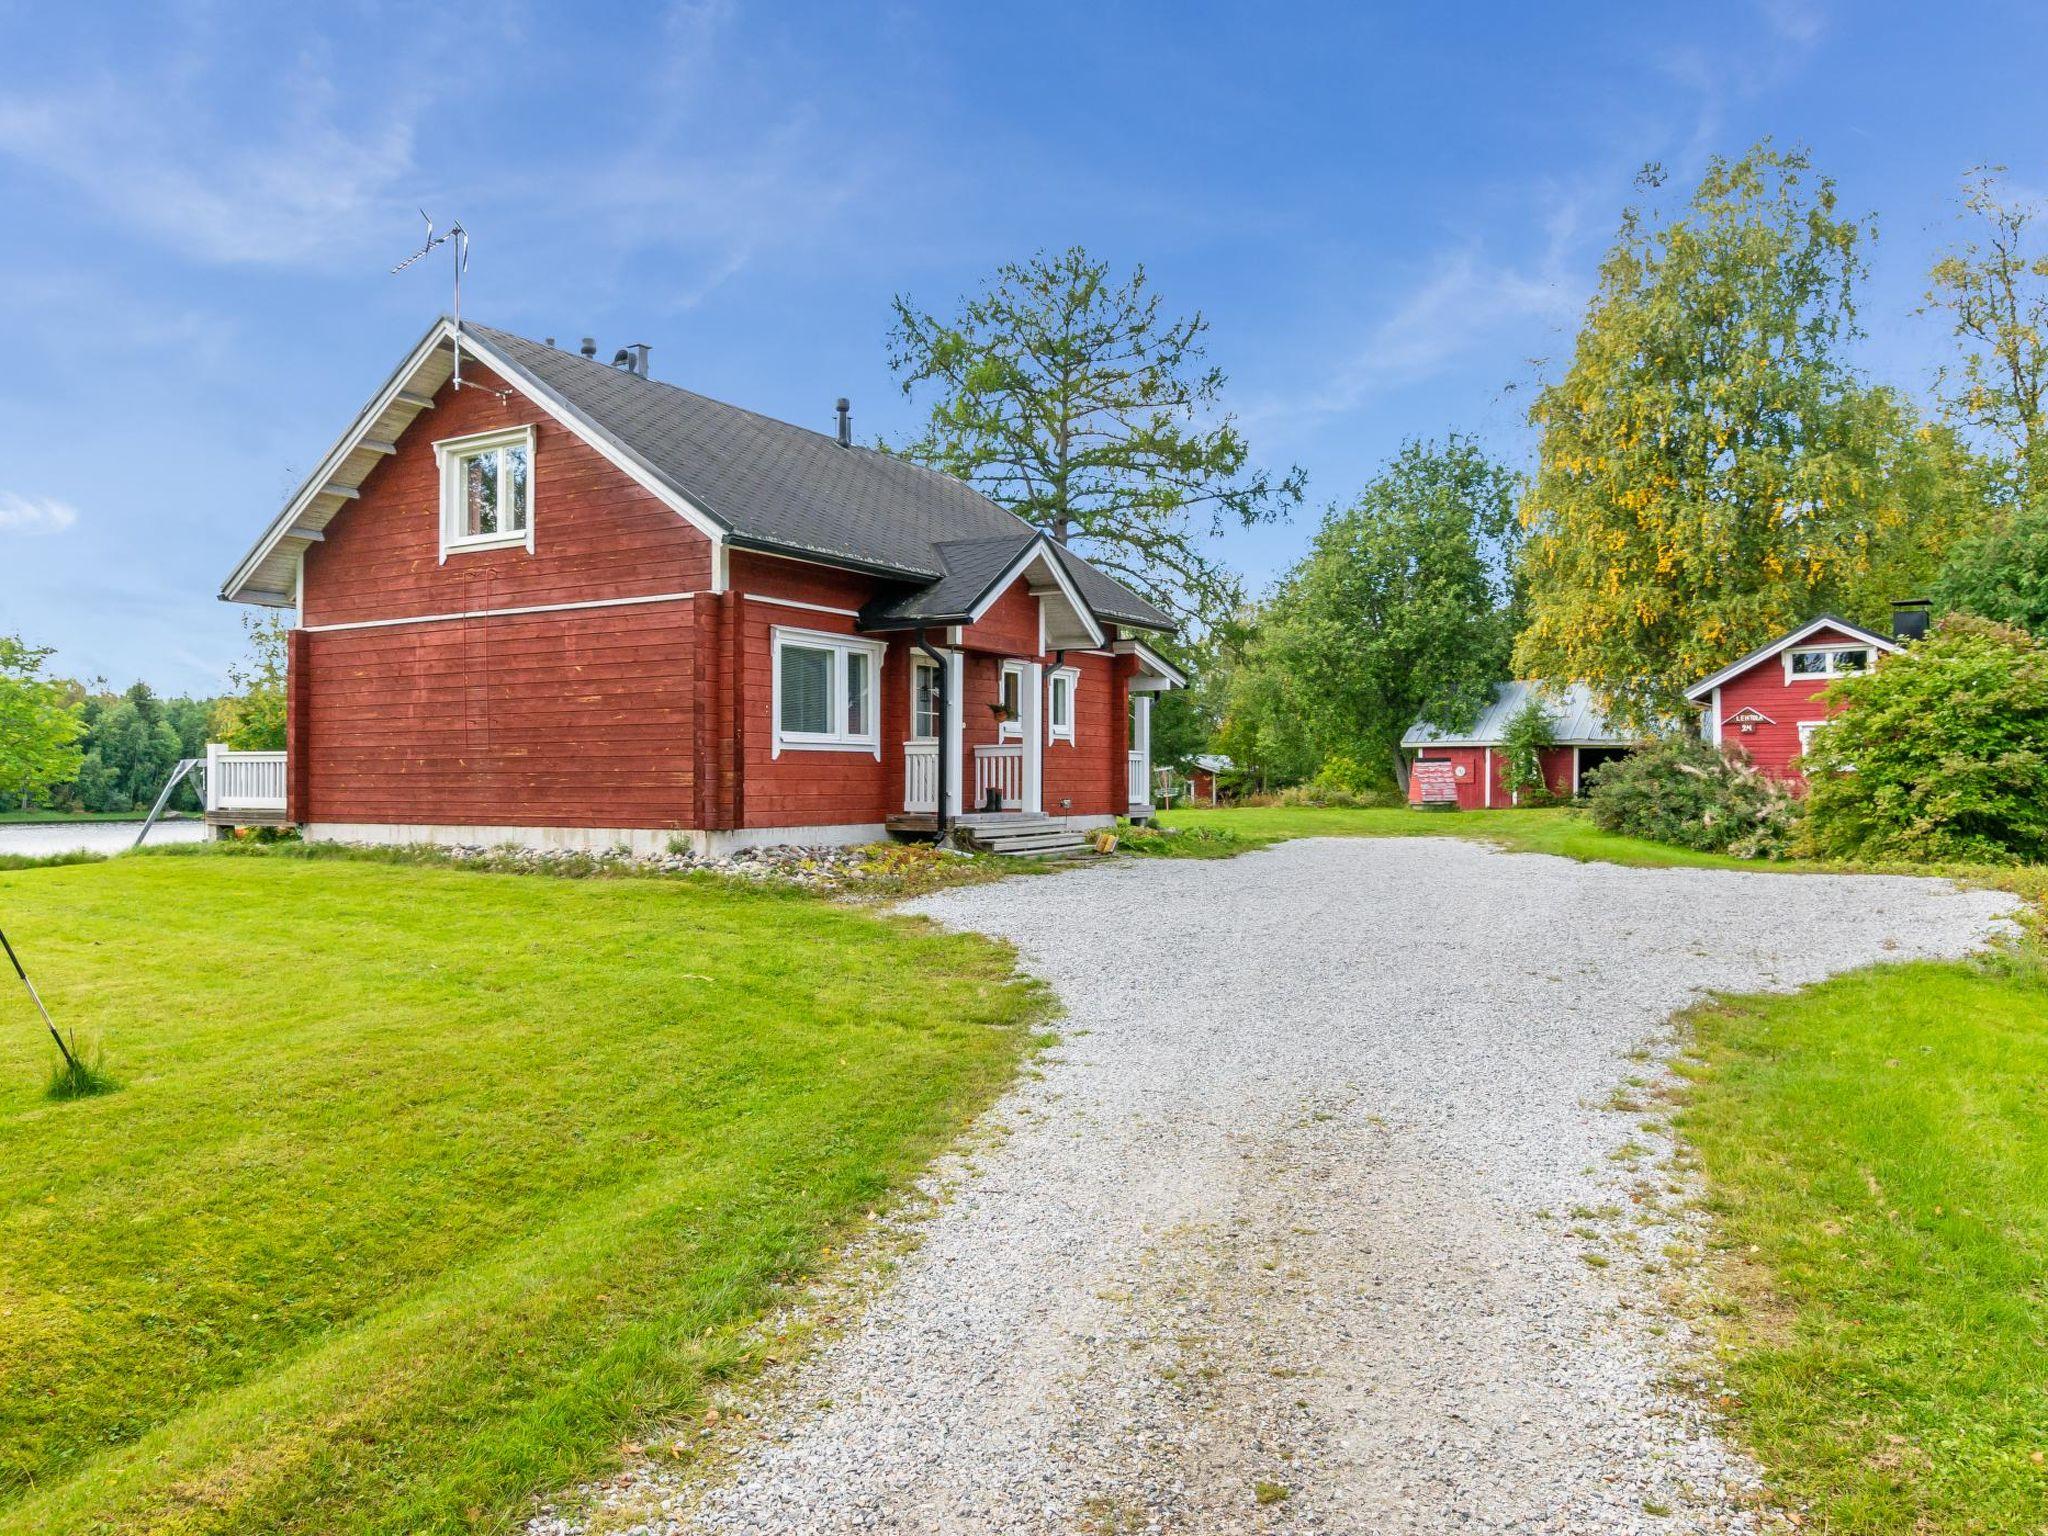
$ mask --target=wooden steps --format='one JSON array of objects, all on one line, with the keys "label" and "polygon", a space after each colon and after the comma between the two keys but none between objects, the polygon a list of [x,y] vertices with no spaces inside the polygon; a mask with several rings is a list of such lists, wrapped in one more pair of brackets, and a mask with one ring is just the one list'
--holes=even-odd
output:
[{"label": "wooden steps", "polygon": [[[1092,852],[1092,833],[1070,828],[1061,821],[1045,815],[975,813],[956,819],[953,832],[961,845],[978,851],[1014,857],[1063,857]],[[934,816],[908,813],[889,818],[889,829],[898,835],[929,836],[937,834]]]}]

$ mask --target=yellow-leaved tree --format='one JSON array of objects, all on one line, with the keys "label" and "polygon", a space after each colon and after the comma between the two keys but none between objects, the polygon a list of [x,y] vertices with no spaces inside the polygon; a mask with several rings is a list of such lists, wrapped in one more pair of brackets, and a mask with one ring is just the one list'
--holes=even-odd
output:
[{"label": "yellow-leaved tree", "polygon": [[1541,391],[1530,414],[1540,433],[1539,468],[1523,508],[1528,619],[1515,653],[1520,675],[1591,682],[1620,724],[1642,728],[1684,716],[1683,688],[1770,637],[1825,609],[1862,623],[1882,623],[1886,600],[1924,584],[1968,513],[1967,456],[1947,430],[1925,426],[1895,392],[1863,383],[1845,357],[1857,333],[1853,299],[1868,225],[1840,213],[1832,181],[1814,174],[1804,151],[1780,151],[1766,141],[1736,161],[1714,159],[1684,210],[1661,224],[1634,208],[1625,214],[1564,376]]}]

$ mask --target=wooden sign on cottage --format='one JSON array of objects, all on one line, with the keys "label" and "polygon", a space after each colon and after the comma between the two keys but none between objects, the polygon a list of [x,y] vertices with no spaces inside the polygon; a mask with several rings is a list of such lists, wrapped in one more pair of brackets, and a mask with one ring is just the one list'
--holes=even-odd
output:
[{"label": "wooden sign on cottage", "polygon": [[1746,706],[1727,717],[1723,722],[1724,727],[1731,726],[1736,727],[1740,733],[1749,734],[1754,733],[1759,725],[1774,725],[1775,721],[1755,708]]}]

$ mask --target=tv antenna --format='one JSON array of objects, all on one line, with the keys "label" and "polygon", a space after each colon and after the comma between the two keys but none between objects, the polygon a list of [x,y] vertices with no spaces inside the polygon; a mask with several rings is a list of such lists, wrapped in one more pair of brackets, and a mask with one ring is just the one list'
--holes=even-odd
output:
[{"label": "tv antenna", "polygon": [[443,244],[451,245],[454,264],[453,318],[455,330],[453,388],[459,391],[462,386],[461,371],[461,287],[469,256],[469,235],[459,220],[446,231],[437,235],[433,219],[422,208],[421,215],[427,227],[423,247],[389,270],[395,275],[421,259]]}]

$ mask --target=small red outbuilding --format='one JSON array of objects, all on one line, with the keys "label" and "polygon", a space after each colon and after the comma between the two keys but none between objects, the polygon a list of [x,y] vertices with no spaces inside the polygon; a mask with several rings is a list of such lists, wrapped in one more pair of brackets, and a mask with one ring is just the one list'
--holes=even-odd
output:
[{"label": "small red outbuilding", "polygon": [[1730,664],[1688,690],[1687,697],[1701,708],[1701,735],[1712,744],[1741,751],[1761,772],[1800,787],[1805,783],[1797,764],[1813,734],[1831,713],[1822,695],[1835,679],[1868,671],[1884,656],[1898,652],[1899,643],[1831,615],[1822,615]]},{"label": "small red outbuilding", "polygon": [[1507,781],[1507,759],[1503,747],[1509,725],[1531,700],[1538,700],[1550,718],[1555,744],[1541,753],[1545,782],[1551,793],[1563,798],[1579,794],[1585,772],[1628,752],[1636,743],[1610,728],[1587,684],[1548,685],[1524,680],[1498,684],[1491,701],[1468,731],[1446,731],[1420,720],[1405,733],[1401,747],[1412,754],[1408,799],[1412,805],[1454,804],[1461,809],[1501,808],[1516,803]]}]

